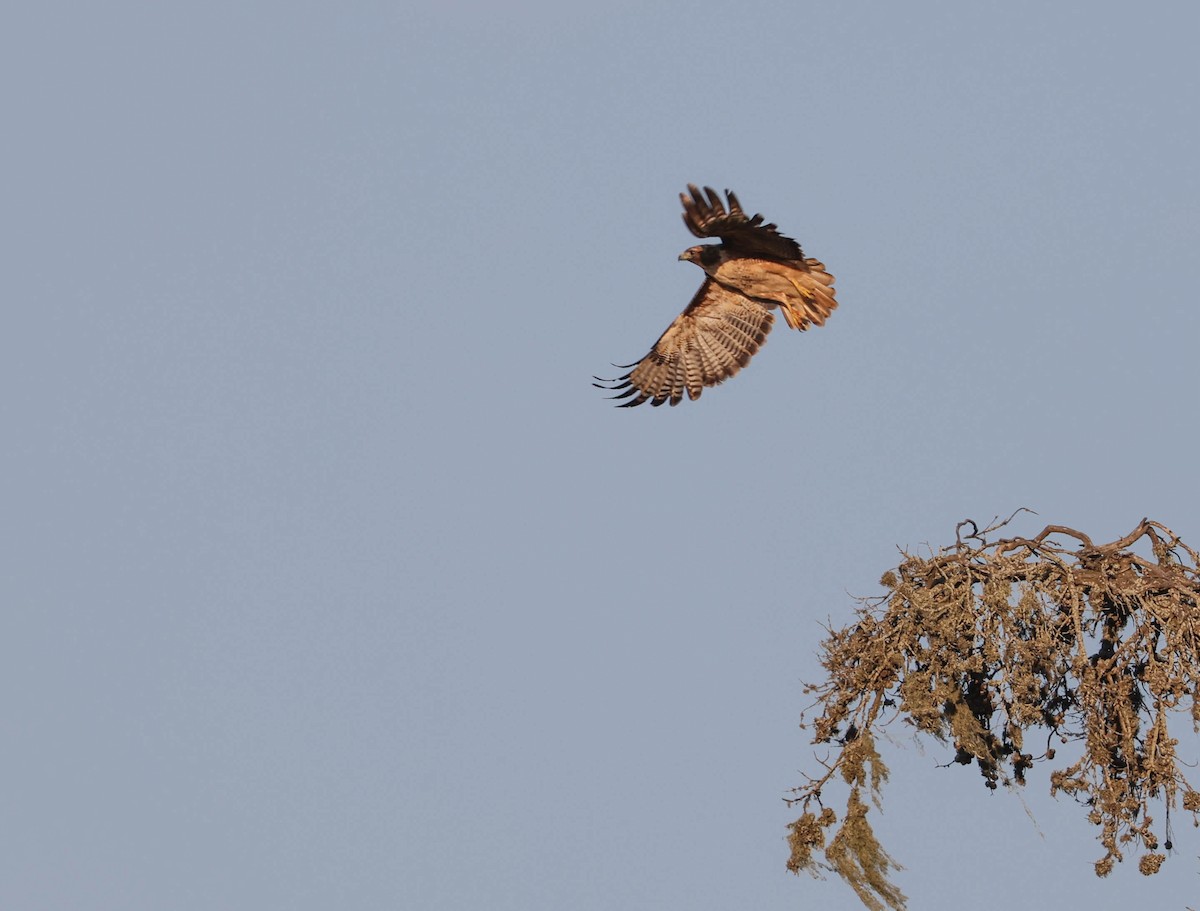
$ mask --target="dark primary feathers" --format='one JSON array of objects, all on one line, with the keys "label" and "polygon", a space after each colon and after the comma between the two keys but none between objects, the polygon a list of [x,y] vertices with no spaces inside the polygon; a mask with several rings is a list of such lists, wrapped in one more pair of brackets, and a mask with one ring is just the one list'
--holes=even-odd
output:
[{"label": "dark primary feathers", "polygon": [[718,194],[711,188],[705,186],[703,195],[696,185],[688,184],[691,197],[681,193],[680,198],[684,208],[683,221],[694,236],[701,238],[720,237],[725,247],[739,255],[759,255],[783,259],[803,259],[803,251],[797,242],[779,233],[775,224],[763,224],[765,218],[759,213],[748,219],[734,193],[726,189],[729,207],[728,213]]},{"label": "dark primary feathers", "polygon": [[716,385],[736,374],[760,348],[775,322],[771,311],[779,307],[789,327],[800,330],[822,325],[836,307],[834,278],[817,259],[805,259],[800,246],[759,215],[747,217],[734,193],[726,191],[727,204],[712,188],[687,185],[691,195],[681,194],[685,225],[698,238],[720,237],[721,243],[690,247],[679,258],[697,264],[706,274],[705,282],[684,311],[675,319],[643,359],[629,366],[629,372],[613,380],[598,379],[596,385],[616,392],[623,408],[649,403],[678,405],[685,395],[697,400],[704,387]]}]

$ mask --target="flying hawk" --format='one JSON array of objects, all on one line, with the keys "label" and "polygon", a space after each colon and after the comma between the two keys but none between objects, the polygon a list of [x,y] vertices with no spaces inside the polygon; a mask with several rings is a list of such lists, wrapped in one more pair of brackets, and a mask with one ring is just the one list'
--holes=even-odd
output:
[{"label": "flying hawk", "polygon": [[629,399],[619,407],[633,407],[648,401],[655,406],[680,403],[685,391],[692,400],[700,398],[703,387],[716,385],[736,374],[761,347],[774,322],[772,310],[779,307],[789,327],[804,331],[811,324],[821,326],[836,307],[833,277],[818,260],[804,257],[801,247],[758,214],[748,219],[734,193],[725,190],[729,209],[713,189],[688,185],[690,196],[680,193],[684,222],[693,235],[701,238],[720,237],[721,243],[692,246],[678,257],[704,269],[706,279],[685,310],[674,320],[645,357],[634,364],[620,366],[631,371],[615,380],[597,380],[597,387],[619,392],[614,399]]}]

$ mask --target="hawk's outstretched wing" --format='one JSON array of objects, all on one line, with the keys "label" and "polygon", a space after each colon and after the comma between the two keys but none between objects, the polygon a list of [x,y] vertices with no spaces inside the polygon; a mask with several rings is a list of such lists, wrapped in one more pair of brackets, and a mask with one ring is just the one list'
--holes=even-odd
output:
[{"label": "hawk's outstretched wing", "polygon": [[717,191],[705,186],[703,194],[696,185],[688,184],[691,196],[680,193],[680,199],[684,208],[683,219],[690,232],[699,238],[719,237],[732,254],[748,256],[762,255],[783,260],[802,260],[804,256],[801,248],[797,242],[779,233],[775,224],[763,224],[765,218],[759,213],[748,219],[734,193],[726,189],[728,212]]},{"label": "hawk's outstretched wing", "polygon": [[629,400],[619,407],[634,407],[649,400],[655,407],[669,401],[672,407],[681,401],[685,391],[692,400],[699,398],[703,387],[717,385],[737,373],[760,348],[773,324],[773,314],[765,306],[708,278],[681,315],[675,319],[645,357],[635,364],[625,365],[634,369],[615,380],[599,380],[593,385],[612,390],[625,390],[612,398]]}]

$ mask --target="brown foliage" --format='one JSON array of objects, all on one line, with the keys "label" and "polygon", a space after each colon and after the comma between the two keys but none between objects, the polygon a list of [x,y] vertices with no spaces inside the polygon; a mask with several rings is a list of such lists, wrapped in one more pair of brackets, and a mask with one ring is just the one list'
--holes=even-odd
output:
[{"label": "brown foliage", "polygon": [[[863,602],[851,627],[832,631],[821,647],[827,679],[806,689],[817,696],[813,741],[834,746],[823,773],[792,792],[805,813],[791,826],[789,870],[831,869],[844,878],[872,911],[903,908],[906,900],[886,876],[899,866],[883,851],[870,828],[864,790],[877,806],[887,772],[875,747],[875,732],[898,717],[953,749],[952,762],[977,765],[986,786],[1023,784],[1034,763],[1055,762],[1057,745],[1078,744],[1050,775],[1050,793],[1068,795],[1086,807],[1106,854],[1096,863],[1096,875],[1106,876],[1127,845],[1144,851],[1138,868],[1147,875],[1157,871],[1170,847],[1170,811],[1181,803],[1200,825],[1200,795],[1183,776],[1167,720],[1183,709],[1200,731],[1200,556],[1163,525],[1145,519],[1127,536],[1102,546],[1070,527],[1048,526],[1033,538],[985,539],[1005,522],[980,531],[974,522],[959,523],[956,544],[926,558],[909,555],[880,581],[890,593]],[[845,816],[835,834],[825,839],[838,816],[822,803],[822,790],[837,776],[850,788]],[[1156,827],[1151,805],[1164,807],[1165,824]]]}]

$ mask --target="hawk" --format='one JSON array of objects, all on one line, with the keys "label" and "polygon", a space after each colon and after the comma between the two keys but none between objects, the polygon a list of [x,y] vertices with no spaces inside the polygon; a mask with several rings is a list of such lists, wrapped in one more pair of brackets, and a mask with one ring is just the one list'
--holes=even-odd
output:
[{"label": "hawk", "polygon": [[612,380],[597,379],[595,386],[620,393],[613,399],[629,399],[618,407],[634,407],[648,401],[654,406],[680,403],[686,390],[689,399],[698,399],[704,387],[717,385],[736,374],[761,347],[774,322],[773,310],[779,307],[790,329],[805,330],[811,325],[821,326],[836,307],[833,277],[819,260],[804,257],[801,247],[758,214],[747,218],[734,192],[726,190],[727,205],[712,188],[688,184],[689,195],[680,193],[684,222],[693,235],[700,238],[720,237],[720,243],[692,246],[678,257],[704,269],[706,279],[685,310],[675,319],[646,355],[634,364],[618,366],[631,372]]}]

